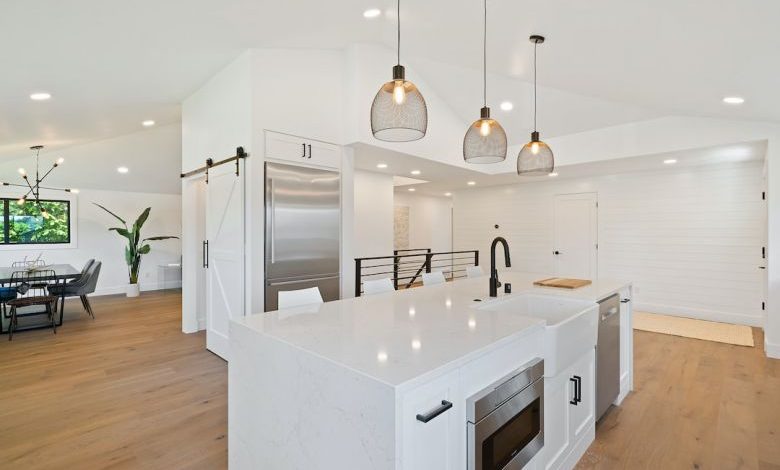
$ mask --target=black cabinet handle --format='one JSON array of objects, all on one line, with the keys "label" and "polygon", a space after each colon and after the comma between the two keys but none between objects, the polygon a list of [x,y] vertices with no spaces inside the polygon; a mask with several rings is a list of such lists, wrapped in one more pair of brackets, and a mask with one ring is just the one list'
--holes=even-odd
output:
[{"label": "black cabinet handle", "polygon": [[569,379],[574,385],[574,397],[568,402],[573,405],[578,405],[578,387],[577,383],[576,376]]},{"label": "black cabinet handle", "polygon": [[311,159],[312,157],[312,148],[311,144],[308,144],[309,154],[308,158]]},{"label": "black cabinet handle", "polygon": [[433,410],[425,414],[417,414],[416,419],[424,423],[427,423],[448,410],[453,407],[452,403],[443,399],[440,406]]},{"label": "black cabinet handle", "polygon": [[580,376],[575,375],[574,377],[576,381],[576,394],[575,398],[578,403],[582,402],[582,380]]},{"label": "black cabinet handle", "polygon": [[302,157],[300,158],[306,158],[306,144],[304,143],[302,143],[303,151]]},{"label": "black cabinet handle", "polygon": [[204,243],[204,268],[208,268],[209,266],[209,244],[208,240],[206,240],[202,243]]}]

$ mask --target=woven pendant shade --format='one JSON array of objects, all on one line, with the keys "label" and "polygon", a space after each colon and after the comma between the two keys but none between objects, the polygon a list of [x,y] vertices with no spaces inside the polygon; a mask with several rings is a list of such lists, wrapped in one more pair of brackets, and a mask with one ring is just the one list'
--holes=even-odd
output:
[{"label": "woven pendant shade", "polygon": [[375,96],[371,108],[371,126],[374,137],[380,140],[394,142],[402,142],[418,140],[425,136],[427,129],[427,106],[422,95],[413,83],[404,79],[403,67],[398,65],[393,68],[394,79],[384,84]]},{"label": "woven pendant shade", "polygon": [[502,126],[495,120],[490,118],[489,112],[489,108],[483,108],[480,119],[474,122],[468,129],[463,142],[463,150],[464,160],[469,163],[496,163],[505,160],[507,149],[507,136]]},{"label": "woven pendant shade", "polygon": [[547,144],[539,140],[538,132],[533,132],[531,142],[524,145],[518,155],[517,162],[517,173],[520,175],[544,175],[553,172],[554,168],[554,156],[552,151]]}]

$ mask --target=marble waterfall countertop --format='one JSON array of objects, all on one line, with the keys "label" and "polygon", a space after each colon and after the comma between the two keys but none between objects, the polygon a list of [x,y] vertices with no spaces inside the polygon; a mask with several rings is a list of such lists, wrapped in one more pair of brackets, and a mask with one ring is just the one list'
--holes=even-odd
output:
[{"label": "marble waterfall countertop", "polygon": [[559,296],[595,302],[616,293],[629,283],[596,279],[592,285],[573,290],[533,286],[533,281],[551,276],[508,271],[500,274],[500,281],[512,283],[513,293],[492,299],[488,295],[488,277],[459,280],[443,284],[342,300],[247,316],[232,321],[261,335],[292,345],[393,386],[400,386],[432,373],[452,369],[506,342],[542,331],[546,320],[509,312],[480,310],[487,303],[527,293]]}]

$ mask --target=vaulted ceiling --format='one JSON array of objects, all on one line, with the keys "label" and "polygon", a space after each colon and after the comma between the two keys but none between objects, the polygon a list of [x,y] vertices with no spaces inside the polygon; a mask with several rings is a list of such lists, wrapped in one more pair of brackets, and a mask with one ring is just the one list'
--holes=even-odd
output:
[{"label": "vaulted ceiling", "polygon": [[[393,2],[388,0],[288,0],[283,2],[263,0],[135,0],[127,3],[99,0],[4,0],[0,5],[0,158],[24,156],[29,145],[40,143],[59,147],[139,131],[143,119],[155,119],[160,125],[180,120],[180,102],[244,49],[257,47],[340,48],[355,42],[373,42],[395,47]],[[540,126],[545,135],[551,136],[666,115],[691,115],[780,122],[780,89],[776,83],[780,65],[775,55],[780,48],[780,32],[774,24],[780,15],[780,3],[761,0],[655,0],[651,2],[616,0],[561,1],[489,0],[488,66],[490,104],[507,129],[521,140],[531,125],[530,90],[532,47],[527,38],[530,33],[542,33],[549,38],[539,50]],[[476,118],[481,104],[481,2],[477,0],[403,0],[402,5],[402,60],[415,67],[466,123]],[[741,106],[727,106],[720,101],[726,95],[742,95],[747,101]],[[36,91],[48,91],[54,98],[45,102],[32,102],[27,96]],[[381,17],[366,20],[361,13],[370,6],[383,10]],[[499,101],[512,100],[515,109],[507,114],[498,110]]]}]

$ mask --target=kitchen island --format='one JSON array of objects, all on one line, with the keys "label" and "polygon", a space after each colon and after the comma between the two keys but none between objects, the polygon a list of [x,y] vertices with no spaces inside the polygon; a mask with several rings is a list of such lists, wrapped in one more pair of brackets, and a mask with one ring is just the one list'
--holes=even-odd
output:
[{"label": "kitchen island", "polygon": [[[630,284],[599,280],[589,286],[572,291],[532,286],[533,281],[545,276],[505,271],[500,279],[513,285],[513,293],[488,298],[488,278],[466,279],[449,283],[248,316],[231,323],[231,361],[229,365],[229,461],[232,469],[466,469],[475,457],[467,444],[468,398],[539,359],[545,360],[542,424],[545,445],[528,464],[526,468],[571,468],[593,439],[595,422],[595,332],[598,316],[597,302],[616,293],[630,299]],[[618,403],[631,388],[630,303],[623,303],[619,314],[626,319],[621,324],[621,390]],[[584,340],[555,345],[552,333],[570,326],[572,331],[589,331]],[[551,359],[551,346],[569,348]],[[565,359],[573,347],[578,347],[576,360]],[[580,383],[569,384],[577,376]]]}]

